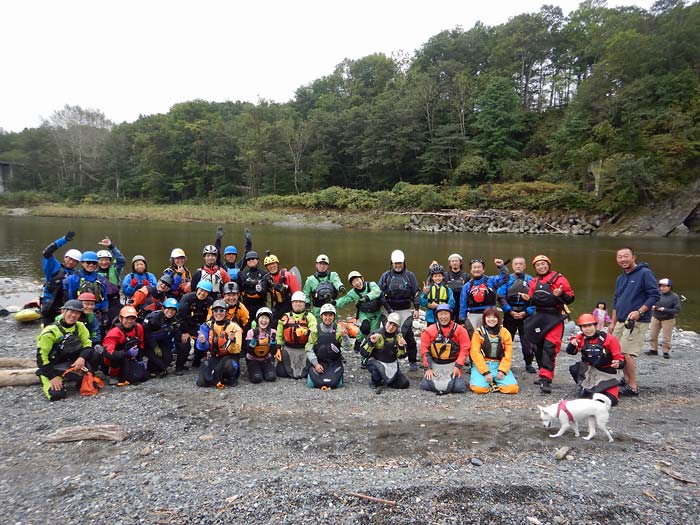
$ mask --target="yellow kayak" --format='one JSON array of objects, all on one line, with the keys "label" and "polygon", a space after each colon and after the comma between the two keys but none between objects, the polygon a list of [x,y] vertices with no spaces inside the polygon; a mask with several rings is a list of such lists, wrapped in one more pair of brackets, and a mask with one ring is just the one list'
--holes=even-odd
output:
[{"label": "yellow kayak", "polygon": [[27,323],[35,321],[41,318],[40,310],[36,308],[26,308],[21,310],[14,315],[15,320],[20,322]]}]

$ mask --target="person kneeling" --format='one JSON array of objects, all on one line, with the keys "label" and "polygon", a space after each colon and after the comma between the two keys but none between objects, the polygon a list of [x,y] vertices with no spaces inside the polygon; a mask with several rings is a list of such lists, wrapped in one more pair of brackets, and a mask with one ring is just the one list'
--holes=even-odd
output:
[{"label": "person kneeling", "polygon": [[272,319],[272,311],[266,307],[260,307],[256,313],[256,327],[249,330],[246,339],[246,363],[250,382],[255,384],[263,381],[272,382],[277,378],[274,360],[280,361],[281,357],[280,353],[277,349],[277,334],[275,329],[271,329],[270,326]]},{"label": "person kneeling", "polygon": [[317,321],[313,314],[306,309],[306,296],[302,291],[292,293],[291,300],[292,310],[284,314],[280,319],[277,326],[277,333],[281,335],[282,343],[281,350],[281,359],[277,364],[277,376],[296,379],[307,378],[309,366],[305,349],[311,333],[317,332]]},{"label": "person kneeling", "polygon": [[226,319],[228,306],[224,300],[216,300],[212,306],[212,319],[201,325],[196,343],[196,352],[209,352],[209,357],[199,371],[197,386],[203,387],[214,386],[222,390],[226,384],[234,387],[240,374],[239,361],[242,339],[242,328],[236,323]]},{"label": "person kneeling", "polygon": [[591,398],[594,393],[601,393],[609,398],[613,407],[618,404],[618,389],[617,370],[625,367],[625,358],[621,351],[619,342],[614,335],[597,329],[597,320],[592,314],[582,314],[578,319],[577,324],[580,328],[581,332],[572,337],[566,349],[567,354],[574,355],[580,352],[582,356],[582,361],[573,365],[569,369],[574,380],[580,387],[579,397]]},{"label": "person kneeling", "polygon": [[89,332],[85,325],[78,320],[83,311],[83,306],[79,300],[69,300],[61,308],[61,319],[44,327],[37,338],[37,374],[40,378],[43,391],[49,401],[56,401],[66,398],[65,381],[74,381],[80,384],[81,394],[90,395],[84,392],[90,387],[92,393],[96,393],[92,380],[97,382],[100,387],[102,382],[92,377],[92,372],[97,369],[99,361],[99,348],[93,350]]},{"label": "person kneeling", "polygon": [[468,334],[465,328],[452,321],[450,306],[444,302],[436,308],[437,323],[426,328],[421,337],[421,353],[423,361],[423,366],[427,369],[420,385],[421,390],[431,391],[441,394],[466,392],[466,384],[461,370],[468,357],[470,342]]},{"label": "person kneeling", "polygon": [[406,357],[406,342],[399,330],[401,319],[399,313],[390,313],[384,327],[370,334],[366,339],[360,350],[361,357],[365,360],[366,369],[371,374],[370,386],[374,388],[385,386],[397,389],[405,389],[409,387],[409,381],[400,369],[398,359]]},{"label": "person kneeling", "polygon": [[[307,358],[311,364],[307,378],[307,386],[324,390],[335,389],[343,386],[343,378],[344,370],[341,352],[343,344],[343,339],[348,337],[344,330],[337,325],[336,318],[336,308],[331,304],[325,304],[320,307],[321,322],[316,332],[311,333],[309,340],[306,346]],[[348,339],[346,346],[350,343]]]},{"label": "person kneeling", "polygon": [[144,382],[149,379],[146,362],[143,358],[144,342],[144,330],[142,325],[137,322],[137,310],[131,306],[124,306],[120,311],[118,321],[114,327],[108,331],[103,341],[104,351],[104,361],[108,368],[108,373],[110,377],[110,383],[119,386],[126,386],[132,383]]},{"label": "person kneeling", "polygon": [[520,390],[511,368],[512,356],[512,339],[509,331],[502,326],[500,312],[495,308],[489,308],[482,314],[482,326],[474,332],[471,342],[470,356],[472,361],[472,366],[470,380],[470,388],[474,393],[483,394],[493,391],[509,394],[516,394]]}]

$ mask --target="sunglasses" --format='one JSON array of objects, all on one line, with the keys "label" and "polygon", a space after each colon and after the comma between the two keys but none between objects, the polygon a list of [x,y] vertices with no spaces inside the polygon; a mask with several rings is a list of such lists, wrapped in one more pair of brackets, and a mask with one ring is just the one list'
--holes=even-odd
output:
[{"label": "sunglasses", "polygon": [[99,263],[92,261],[86,261],[82,264],[91,265],[96,265]]},{"label": "sunglasses", "polygon": [[478,259],[478,258],[476,259],[472,259],[470,260],[470,264],[477,263],[484,264],[484,261],[482,259]]},{"label": "sunglasses", "polygon": [[215,313],[221,313],[226,311],[225,309],[221,308],[216,308],[212,310],[214,314]]}]

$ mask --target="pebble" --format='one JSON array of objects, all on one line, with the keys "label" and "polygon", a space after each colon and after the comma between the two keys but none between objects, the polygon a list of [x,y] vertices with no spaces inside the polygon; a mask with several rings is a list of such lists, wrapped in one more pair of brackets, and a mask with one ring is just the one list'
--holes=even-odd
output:
[{"label": "pebble", "polygon": [[475,466],[481,466],[483,465],[483,461],[477,458],[471,458],[470,461],[471,464]]}]

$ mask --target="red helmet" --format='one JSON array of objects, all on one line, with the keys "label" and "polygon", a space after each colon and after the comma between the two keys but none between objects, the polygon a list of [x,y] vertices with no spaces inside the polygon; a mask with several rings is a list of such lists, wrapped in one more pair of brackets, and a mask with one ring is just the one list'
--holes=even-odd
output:
[{"label": "red helmet", "polygon": [[97,298],[96,297],[93,293],[89,292],[84,292],[80,294],[79,293],[78,300],[83,301],[91,301],[96,302]]},{"label": "red helmet", "polygon": [[598,324],[596,319],[592,314],[588,313],[585,313],[580,315],[578,319],[576,324],[579,326],[594,324]]}]

